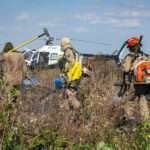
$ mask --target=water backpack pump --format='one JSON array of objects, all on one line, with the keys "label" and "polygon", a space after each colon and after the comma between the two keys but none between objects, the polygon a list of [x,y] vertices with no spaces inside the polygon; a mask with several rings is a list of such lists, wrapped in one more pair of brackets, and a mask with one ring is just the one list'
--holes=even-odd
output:
[{"label": "water backpack pump", "polygon": [[[80,63],[78,62],[76,62],[66,75],[68,76],[66,76],[68,81],[70,82],[71,81],[80,80],[80,79],[82,75],[82,67]],[[66,85],[66,81],[65,77],[61,76],[61,77],[56,78],[54,81],[55,88],[58,89],[64,88]]]},{"label": "water backpack pump", "polygon": [[54,80],[54,84],[56,89],[62,89],[65,85],[65,81],[64,77],[59,77]]},{"label": "water backpack pump", "polygon": [[138,62],[134,67],[134,71],[135,81],[138,83],[146,83],[144,84],[150,83],[150,60],[142,60]]}]

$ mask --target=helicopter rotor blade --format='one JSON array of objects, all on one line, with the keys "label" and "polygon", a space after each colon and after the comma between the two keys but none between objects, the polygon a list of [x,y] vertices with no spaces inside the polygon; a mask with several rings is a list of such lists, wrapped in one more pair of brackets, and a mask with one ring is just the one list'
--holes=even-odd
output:
[{"label": "helicopter rotor blade", "polygon": [[[88,44],[94,44],[107,46],[111,46],[113,44],[101,42],[95,41],[91,41],[79,39],[71,38],[72,41],[78,42],[82,42]],[[62,40],[60,38],[56,38],[56,41]]]}]

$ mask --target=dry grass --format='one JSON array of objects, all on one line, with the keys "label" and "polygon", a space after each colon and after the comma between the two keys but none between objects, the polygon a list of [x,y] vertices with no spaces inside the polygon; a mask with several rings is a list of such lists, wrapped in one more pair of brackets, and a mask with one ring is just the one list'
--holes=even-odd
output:
[{"label": "dry grass", "polygon": [[21,103],[18,107],[18,112],[19,114],[18,119],[22,123],[24,123],[28,131],[31,128],[32,131],[39,132],[44,128],[58,128],[62,134],[67,135],[67,137],[71,138],[75,143],[88,141],[89,136],[92,132],[98,128],[108,128],[112,126],[111,117],[110,113],[112,108],[112,97],[114,89],[113,85],[116,78],[115,66],[114,62],[110,60],[108,61],[103,58],[98,58],[101,60],[95,62],[96,69],[95,70],[95,77],[92,79],[86,79],[89,81],[83,83],[84,87],[82,87],[82,94],[84,94],[82,101],[83,106],[80,111],[73,111],[63,109],[61,105],[64,105],[67,100],[62,97],[62,92],[53,92],[53,79],[58,75],[59,71],[57,70],[46,70],[34,73],[40,78],[40,86],[32,89],[27,90],[23,95],[23,99],[19,102]]},{"label": "dry grass", "polygon": [[[137,114],[138,110],[138,102],[130,102],[120,103],[116,105],[113,104],[112,97],[116,92],[114,86],[114,82],[120,78],[120,75],[118,75],[118,71],[114,61],[107,59],[103,57],[99,57],[95,62],[95,69],[94,78],[90,79],[87,79],[87,82],[82,83],[81,90],[80,92],[83,94],[80,100],[82,104],[82,107],[79,111],[64,109],[63,105],[64,106],[67,100],[63,96],[63,92],[54,90],[53,80],[59,73],[58,69],[34,71],[33,74],[37,76],[40,80],[40,85],[34,88],[31,88],[23,92],[21,96],[17,100],[17,101],[14,105],[15,110],[12,119],[14,123],[21,123],[24,129],[23,133],[28,144],[32,143],[32,138],[39,134],[46,129],[56,129],[62,135],[69,138],[73,143],[91,143],[95,144],[101,141],[105,140],[106,133],[111,133],[115,126],[117,120],[119,123],[121,116],[125,115],[123,109],[129,108],[130,105],[133,110],[136,117],[138,118]],[[0,106],[0,112],[2,112],[2,108]]]}]

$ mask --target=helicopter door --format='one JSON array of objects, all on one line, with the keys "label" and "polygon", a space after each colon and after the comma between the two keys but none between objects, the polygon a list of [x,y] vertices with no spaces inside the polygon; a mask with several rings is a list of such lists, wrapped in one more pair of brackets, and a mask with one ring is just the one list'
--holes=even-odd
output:
[{"label": "helicopter door", "polygon": [[44,66],[44,68],[48,66],[49,57],[49,53],[47,52],[40,52],[39,59],[39,66],[43,68]]}]

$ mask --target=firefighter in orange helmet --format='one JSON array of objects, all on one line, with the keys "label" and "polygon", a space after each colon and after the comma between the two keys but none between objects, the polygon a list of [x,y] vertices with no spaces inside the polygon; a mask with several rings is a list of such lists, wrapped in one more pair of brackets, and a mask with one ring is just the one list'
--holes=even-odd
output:
[{"label": "firefighter in orange helmet", "polygon": [[144,53],[141,51],[141,47],[142,45],[140,41],[140,38],[134,37],[133,37],[127,40],[127,48],[129,49],[129,53],[124,59],[122,64],[124,73],[124,78],[127,84],[130,80],[130,75],[133,71],[133,64],[137,57],[138,57]]},{"label": "firefighter in orange helmet", "polygon": [[[144,92],[144,88],[148,89],[145,86],[141,85],[137,85],[131,84],[133,80],[132,80],[134,68],[134,62],[139,58],[142,56],[146,56],[147,57],[148,55],[141,51],[142,44],[141,43],[142,35],[140,38],[134,37],[131,38],[127,40],[127,47],[129,50],[129,54],[126,56],[122,65],[123,65],[124,72],[123,76],[124,80],[123,78],[126,88],[127,91],[128,89],[128,95],[126,98],[129,100],[134,100],[137,98],[138,98],[139,104],[139,109],[141,116],[141,118],[143,121],[148,119],[149,117],[149,110],[147,100],[145,96],[147,92]],[[129,122],[130,121],[132,122],[137,120],[135,118],[134,115],[134,110],[130,104],[131,103],[128,103],[125,111]],[[142,91],[141,89],[142,87]]]},{"label": "firefighter in orange helmet", "polygon": [[127,48],[129,49],[129,53],[125,58],[123,62],[124,71],[127,72],[128,72],[132,71],[133,67],[132,69],[132,65],[134,61],[139,55],[143,53],[141,50],[142,43],[141,45],[140,40],[141,39],[134,37],[133,37],[127,40]]}]

